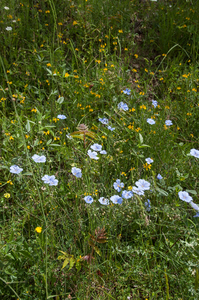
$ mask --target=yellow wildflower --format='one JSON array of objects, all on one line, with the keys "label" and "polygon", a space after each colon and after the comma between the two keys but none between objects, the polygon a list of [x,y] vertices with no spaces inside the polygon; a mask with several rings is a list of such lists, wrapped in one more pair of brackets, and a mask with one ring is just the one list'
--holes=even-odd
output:
[{"label": "yellow wildflower", "polygon": [[10,194],[9,193],[5,193],[4,196],[6,198],[10,198]]},{"label": "yellow wildflower", "polygon": [[42,231],[42,227],[36,227],[35,230],[37,233],[41,233]]}]

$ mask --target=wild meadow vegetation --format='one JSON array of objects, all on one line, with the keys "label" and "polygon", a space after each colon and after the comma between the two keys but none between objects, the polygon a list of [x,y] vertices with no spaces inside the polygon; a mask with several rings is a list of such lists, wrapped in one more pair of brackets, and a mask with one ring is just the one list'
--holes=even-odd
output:
[{"label": "wild meadow vegetation", "polygon": [[155,299],[198,299],[199,287],[199,171],[198,167],[199,157],[199,67],[198,63],[199,47],[199,4],[197,0],[153,1],[119,0],[0,0],[0,123],[1,127],[0,174],[0,226],[1,230],[0,249],[0,298],[20,300],[67,299],[113,299],[117,300],[132,299],[150,300]]}]

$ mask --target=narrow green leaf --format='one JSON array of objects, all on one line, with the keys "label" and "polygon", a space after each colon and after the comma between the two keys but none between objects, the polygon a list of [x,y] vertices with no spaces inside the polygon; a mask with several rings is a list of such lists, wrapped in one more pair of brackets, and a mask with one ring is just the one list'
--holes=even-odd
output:
[{"label": "narrow green leaf", "polygon": [[62,104],[64,101],[64,97],[59,97],[61,98],[58,98],[57,102],[58,104]]},{"label": "narrow green leaf", "polygon": [[96,246],[95,245],[94,249],[99,256],[101,256],[101,254],[100,249]]},{"label": "narrow green leaf", "polygon": [[28,119],[27,122],[25,126],[27,132],[30,132],[30,123]]},{"label": "narrow green leaf", "polygon": [[52,141],[52,139],[51,139],[47,141],[46,145],[49,145]]},{"label": "narrow green leaf", "polygon": [[194,190],[186,190],[186,192],[196,195],[197,195],[197,192]]},{"label": "narrow green leaf", "polygon": [[23,175],[30,176],[32,176],[32,173],[30,172],[25,172],[27,173],[23,173]]},{"label": "narrow green leaf", "polygon": [[95,247],[95,244],[90,240],[89,239],[88,243],[91,247]]},{"label": "narrow green leaf", "polygon": [[139,132],[139,138],[141,145],[143,142],[143,138],[141,134]]},{"label": "narrow green leaf", "polygon": [[162,189],[158,187],[156,187],[156,190],[161,194],[165,196],[168,196],[168,193]]}]

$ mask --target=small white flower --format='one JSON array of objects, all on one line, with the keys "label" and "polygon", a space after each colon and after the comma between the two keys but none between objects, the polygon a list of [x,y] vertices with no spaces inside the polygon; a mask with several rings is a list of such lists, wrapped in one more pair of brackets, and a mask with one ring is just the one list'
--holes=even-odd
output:
[{"label": "small white flower", "polygon": [[9,7],[5,6],[4,8],[5,10],[9,10]]},{"label": "small white flower", "polygon": [[70,134],[69,132],[67,135],[66,133],[66,137],[69,139],[73,139],[73,138]]},{"label": "small white flower", "polygon": [[10,26],[6,27],[7,32],[8,31],[11,31],[12,29],[12,27],[8,27]]}]

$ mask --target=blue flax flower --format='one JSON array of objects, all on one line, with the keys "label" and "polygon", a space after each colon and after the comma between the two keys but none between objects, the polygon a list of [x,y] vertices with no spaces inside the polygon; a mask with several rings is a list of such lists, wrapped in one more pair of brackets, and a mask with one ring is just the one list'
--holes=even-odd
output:
[{"label": "blue flax flower", "polygon": [[91,159],[99,160],[98,159],[100,158],[97,156],[97,152],[93,151],[93,152],[90,150],[89,149],[87,153]]},{"label": "blue flax flower", "polygon": [[155,123],[155,121],[153,119],[149,118],[147,119],[147,123],[151,124],[149,125],[154,125]]},{"label": "blue flax flower", "polygon": [[12,165],[10,168],[10,172],[14,174],[18,174],[23,171],[23,168],[20,168],[20,167],[16,165]]},{"label": "blue flax flower", "polygon": [[100,118],[98,119],[102,124],[107,125],[109,121],[108,120],[107,118]]},{"label": "blue flax flower", "polygon": [[128,111],[128,109],[129,109],[127,104],[123,102],[120,102],[118,105],[118,109],[125,110],[123,111]]},{"label": "blue flax flower", "polygon": [[152,100],[152,104],[154,107],[155,109],[157,107],[158,103],[156,100]]},{"label": "blue flax flower", "polygon": [[146,207],[146,211],[150,212],[151,207],[150,203],[151,204],[150,200],[148,198],[147,201],[144,203]]},{"label": "blue flax flower", "polygon": [[84,199],[86,203],[91,204],[93,202],[93,198],[90,196],[85,196]]},{"label": "blue flax flower", "polygon": [[166,126],[170,126],[173,125],[172,121],[170,120],[166,120],[165,123]]},{"label": "blue flax flower", "polygon": [[177,193],[179,194],[178,195],[180,199],[188,203],[189,203],[193,200],[191,196],[189,196],[189,193],[185,191],[181,191]]},{"label": "blue flax flower", "polygon": [[129,199],[133,197],[133,192],[131,191],[124,190],[122,193],[122,198]]},{"label": "blue flax flower", "polygon": [[131,94],[131,90],[127,88],[124,90],[123,89],[123,93],[129,95]]},{"label": "blue flax flower", "polygon": [[149,158],[147,158],[144,160],[148,163],[146,164],[150,164],[153,163],[153,159]]},{"label": "blue flax flower", "polygon": [[63,119],[61,120],[68,118],[64,115],[58,115],[57,118],[59,119]]},{"label": "blue flax flower", "polygon": [[101,153],[99,154],[104,154],[104,155],[108,153],[104,150],[103,150],[99,152]]},{"label": "blue flax flower", "polygon": [[107,198],[101,197],[100,197],[98,201],[103,205],[108,205],[109,204],[109,200]]},{"label": "blue flax flower", "polygon": [[100,145],[96,143],[92,145],[91,148],[92,150],[97,151],[101,151],[102,149],[102,145]]},{"label": "blue flax flower", "polygon": [[124,183],[121,182],[120,179],[117,179],[116,182],[114,182],[113,186],[116,191],[119,192],[122,190],[120,189],[124,187]]},{"label": "blue flax flower", "polygon": [[114,204],[122,204],[123,199],[119,196],[117,195],[113,195],[115,196],[111,196],[110,199]]},{"label": "blue flax flower", "polygon": [[150,183],[147,181],[143,179],[139,179],[136,183],[135,181],[136,186],[142,190],[149,190],[150,188]]},{"label": "blue flax flower", "polygon": [[193,149],[190,150],[190,155],[195,157],[198,158],[199,158],[199,150]]},{"label": "blue flax flower", "polygon": [[111,127],[111,126],[108,126],[107,129],[111,130],[109,131],[114,131],[116,129]]},{"label": "blue flax flower", "polygon": [[45,163],[46,161],[46,157],[44,155],[40,156],[36,154],[35,153],[32,157],[33,160],[37,163]]},{"label": "blue flax flower", "polygon": [[56,177],[54,175],[50,176],[49,175],[45,175],[42,177],[42,181],[43,180],[45,184],[49,184],[49,186],[57,186],[58,182],[58,180],[54,178]]},{"label": "blue flax flower", "polygon": [[164,178],[160,175],[162,174],[158,174],[157,176],[157,180],[158,179],[160,180]]},{"label": "blue flax flower", "polygon": [[71,171],[74,176],[78,178],[81,178],[82,177],[82,173],[80,172],[82,172],[80,168],[72,167]]},{"label": "blue flax flower", "polygon": [[140,196],[144,195],[144,190],[143,190],[140,188],[133,186],[132,191],[136,194]]},{"label": "blue flax flower", "polygon": [[188,203],[193,207],[191,208],[193,208],[197,211],[199,212],[199,206],[193,202],[192,201]]}]

